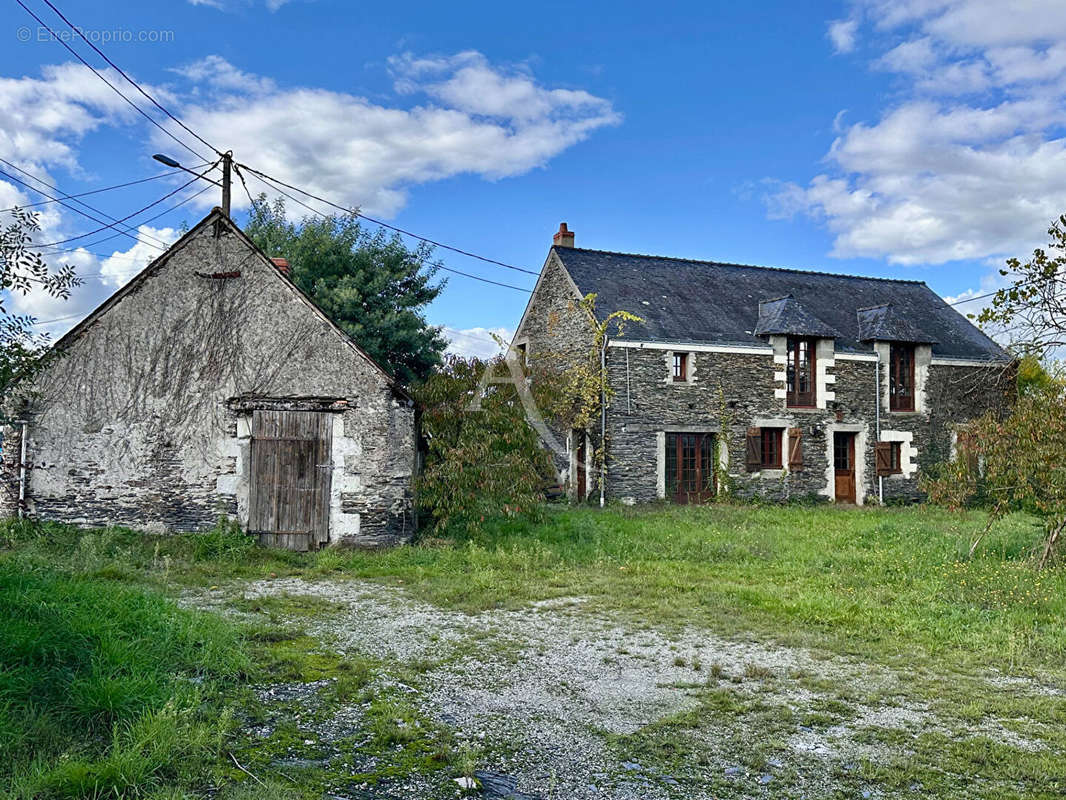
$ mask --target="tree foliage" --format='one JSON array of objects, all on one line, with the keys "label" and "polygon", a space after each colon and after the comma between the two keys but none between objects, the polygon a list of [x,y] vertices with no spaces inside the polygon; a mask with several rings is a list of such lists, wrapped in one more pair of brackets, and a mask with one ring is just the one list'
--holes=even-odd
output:
[{"label": "tree foliage", "polygon": [[8,224],[0,230],[0,332],[0,396],[9,399],[15,383],[32,377],[43,367],[51,353],[48,349],[49,336],[35,331],[33,316],[13,314],[10,310],[11,293],[27,294],[32,291],[42,291],[53,297],[67,299],[72,288],[81,283],[72,266],[65,265],[56,270],[50,269],[40,254],[32,251],[32,237],[39,229],[37,215],[16,208],[12,210]]},{"label": "tree foliage", "polygon": [[983,327],[1001,332],[1017,352],[1043,357],[1066,346],[1066,216],[1062,216],[1052,224],[1048,231],[1050,241],[1046,249],[1035,249],[1032,258],[1023,264],[1018,258],[1008,259],[1005,269],[999,270],[1002,276],[1012,276],[1012,283],[996,292],[989,305],[976,318]]},{"label": "tree foliage", "polygon": [[975,503],[987,505],[991,512],[989,524],[1013,511],[1021,510],[1041,516],[1048,534],[1038,563],[1043,567],[1054,555],[1066,522],[1066,387],[1061,380],[1052,380],[1048,386],[1030,388],[1020,395],[1012,412],[1004,418],[990,412],[972,423],[962,432],[956,458],[922,481],[931,500],[956,508]]},{"label": "tree foliage", "polygon": [[535,430],[528,424],[514,383],[491,384],[481,397],[480,408],[473,408],[472,402],[480,391],[484,370],[494,370],[493,374],[506,374],[507,368],[502,357],[486,361],[447,356],[442,367],[414,391],[422,412],[422,427],[428,448],[422,473],[417,482],[418,505],[432,517],[432,529],[440,533],[457,526],[476,533],[485,518],[497,515],[535,515],[542,502],[544,487],[555,479],[548,451],[542,446]]},{"label": "tree foliage", "polygon": [[409,249],[399,235],[387,236],[383,230],[368,232],[354,213],[323,218],[306,217],[296,224],[287,220],[282,198],[270,205],[262,194],[253,206],[245,232],[268,255],[288,259],[294,283],[383,367],[403,383],[425,379],[440,362],[446,343],[440,328],[428,325],[424,310],[437,297],[445,284],[433,282],[437,268],[432,261],[433,248],[425,243]]}]

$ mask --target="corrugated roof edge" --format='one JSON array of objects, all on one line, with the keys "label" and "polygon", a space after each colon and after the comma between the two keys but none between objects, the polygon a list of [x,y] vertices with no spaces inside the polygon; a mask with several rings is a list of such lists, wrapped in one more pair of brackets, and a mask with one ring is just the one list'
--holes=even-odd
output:
[{"label": "corrugated roof edge", "polygon": [[558,247],[554,246],[551,248],[562,256],[569,252],[579,251],[632,258],[652,259],[702,265],[776,271],[812,275],[822,275],[830,277],[921,285],[926,285],[924,281],[908,279],[876,277],[843,273],[834,273],[823,270],[803,269],[787,267],[775,267],[760,265],[725,262],[649,254],[633,253],[574,247]]}]

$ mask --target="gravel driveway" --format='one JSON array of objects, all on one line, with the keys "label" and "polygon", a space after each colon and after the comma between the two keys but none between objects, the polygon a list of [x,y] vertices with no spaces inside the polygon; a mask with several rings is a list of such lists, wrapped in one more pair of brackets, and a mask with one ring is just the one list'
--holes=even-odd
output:
[{"label": "gravel driveway", "polygon": [[[958,736],[955,724],[937,717],[926,704],[908,699],[909,676],[883,667],[800,649],[724,639],[693,628],[671,633],[639,628],[589,612],[580,597],[541,603],[518,610],[494,610],[470,616],[416,602],[399,589],[371,583],[274,579],[240,586],[245,598],[279,595],[323,597],[335,604],[333,612],[292,621],[331,649],[379,659],[387,665],[418,665],[419,680],[404,686],[427,716],[449,727],[477,753],[478,767],[511,778],[495,796],[558,798],[605,798],[818,797],[843,791],[842,796],[885,796],[877,787],[864,784],[859,765],[906,756],[906,739],[931,730]],[[1025,749],[1044,747],[990,720],[970,731]],[[232,614],[233,588],[186,596],[186,603]],[[444,782],[420,785],[418,796],[456,797],[462,790],[450,774]],[[871,730],[898,732],[891,745],[869,734]],[[921,785],[909,786],[910,796],[921,796]]]}]

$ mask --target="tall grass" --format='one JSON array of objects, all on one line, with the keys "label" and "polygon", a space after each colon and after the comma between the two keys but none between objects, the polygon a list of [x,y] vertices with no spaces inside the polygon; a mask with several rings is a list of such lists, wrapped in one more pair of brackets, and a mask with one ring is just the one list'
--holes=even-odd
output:
[{"label": "tall grass", "polygon": [[182,610],[163,596],[87,576],[65,575],[40,565],[0,558],[0,754],[0,787],[6,797],[135,797],[202,766],[228,724],[226,714],[205,706],[216,683],[232,679],[248,667],[236,632],[219,618]]}]

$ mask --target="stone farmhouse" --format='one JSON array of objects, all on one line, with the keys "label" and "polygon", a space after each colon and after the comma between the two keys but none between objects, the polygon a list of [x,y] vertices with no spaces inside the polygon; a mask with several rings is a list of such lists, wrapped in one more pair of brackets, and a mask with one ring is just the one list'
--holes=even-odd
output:
[{"label": "stone farmhouse", "polygon": [[[1006,352],[922,283],[581,249],[564,222],[557,234],[512,342],[529,364],[550,354],[555,361],[587,357],[595,346],[592,314],[577,302],[594,293],[596,322],[621,309],[643,319],[607,341],[602,353],[610,399],[599,423],[590,430],[558,431],[566,439],[568,456],[556,465],[572,497],[580,501],[592,496],[629,503],[659,500],[700,503],[723,491],[774,498],[807,498],[859,505],[870,500],[905,501],[919,498],[918,477],[924,466],[954,457],[966,438],[966,424],[989,409],[1006,408],[1014,386],[1014,364]],[[605,436],[605,459],[596,467],[592,453]]]},{"label": "stone farmhouse", "polygon": [[23,508],[40,518],[87,525],[123,525],[162,532],[209,529],[222,514],[235,520],[265,543],[304,551],[335,543],[370,545],[395,543],[410,536],[414,527],[411,486],[417,455],[415,410],[409,396],[350,337],[328,319],[288,278],[288,262],[268,257],[217,207],[164,253],[55,344],[55,357],[14,410],[21,421],[6,432],[4,454],[9,461],[25,453],[8,510],[22,498]]}]

